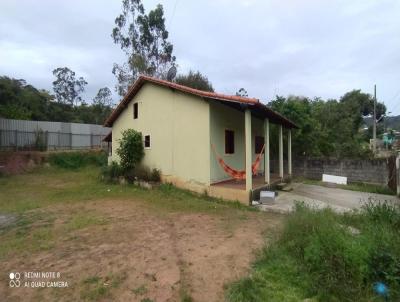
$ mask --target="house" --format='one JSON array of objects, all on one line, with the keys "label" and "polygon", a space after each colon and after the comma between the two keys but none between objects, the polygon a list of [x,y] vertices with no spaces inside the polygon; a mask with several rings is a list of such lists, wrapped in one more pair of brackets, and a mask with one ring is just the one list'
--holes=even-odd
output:
[{"label": "house", "polygon": [[[130,88],[128,92],[106,121],[105,126],[112,127],[112,133],[109,137],[111,141],[111,160],[118,161],[117,150],[122,131],[131,128],[141,132],[144,139],[145,156],[142,163],[150,168],[158,168],[161,172],[163,181],[172,183],[179,187],[202,193],[206,192],[211,196],[238,201],[248,204],[252,197],[252,193],[257,192],[260,188],[267,187],[274,181],[280,181],[292,174],[291,146],[291,130],[297,126],[288,119],[261,103],[258,99],[202,91],[151,77],[140,76]],[[279,124],[279,174],[270,174],[270,151],[269,133],[270,123]],[[283,158],[283,132],[288,135],[288,175],[284,175]]]}]

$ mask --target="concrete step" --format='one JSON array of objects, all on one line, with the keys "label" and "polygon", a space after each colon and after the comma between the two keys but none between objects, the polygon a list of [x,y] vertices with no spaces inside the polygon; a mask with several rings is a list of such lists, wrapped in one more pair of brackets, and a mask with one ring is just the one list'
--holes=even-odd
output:
[{"label": "concrete step", "polygon": [[260,191],[260,196],[259,203],[262,204],[275,204],[275,199],[277,196],[278,195],[277,192],[273,191],[266,191],[262,190],[264,191]]},{"label": "concrete step", "polygon": [[289,192],[293,190],[293,188],[289,183],[288,185],[284,186],[281,190],[285,192]]},{"label": "concrete step", "polygon": [[281,182],[276,185],[276,188],[281,191],[289,192],[293,190],[293,188],[291,184],[292,183],[287,183]]}]

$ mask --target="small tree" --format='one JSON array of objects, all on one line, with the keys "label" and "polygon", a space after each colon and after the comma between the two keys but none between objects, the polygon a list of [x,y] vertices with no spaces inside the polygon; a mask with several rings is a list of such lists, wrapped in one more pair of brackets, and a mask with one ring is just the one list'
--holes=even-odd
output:
[{"label": "small tree", "polygon": [[176,83],[187,86],[192,88],[201,90],[205,91],[214,92],[213,86],[206,76],[200,73],[199,71],[195,72],[191,70],[190,70],[188,74],[184,75],[178,75],[175,81]]},{"label": "small tree", "polygon": [[120,164],[122,168],[125,172],[135,168],[141,161],[144,156],[144,150],[142,138],[142,134],[132,129],[129,129],[122,132],[122,139],[119,140],[120,145],[116,151],[120,159]]}]

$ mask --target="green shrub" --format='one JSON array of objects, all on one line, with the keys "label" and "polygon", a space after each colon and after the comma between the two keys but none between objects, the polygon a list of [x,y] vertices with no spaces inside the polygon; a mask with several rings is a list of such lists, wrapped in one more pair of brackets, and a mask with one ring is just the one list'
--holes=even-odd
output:
[{"label": "green shrub", "polygon": [[148,181],[159,182],[161,179],[161,174],[160,170],[156,169],[152,169],[152,171],[149,167],[141,165],[140,165],[135,168],[135,169],[131,171],[130,176],[127,178],[129,179],[133,177],[133,180],[140,180],[150,182]]},{"label": "green shrub", "polygon": [[124,177],[130,184],[137,180],[159,182],[161,178],[161,173],[158,169],[154,169],[150,170],[147,166],[139,165],[134,169],[124,170],[121,165],[115,162],[112,162],[111,165],[102,168],[100,176],[102,180],[109,183],[113,183],[117,182],[119,177]]},{"label": "green shrub", "polygon": [[109,183],[113,183],[117,182],[119,177],[124,175],[123,171],[121,167],[118,163],[114,162],[113,161],[110,165],[106,166],[103,167],[101,171],[101,179],[105,182]]},{"label": "green shrub", "polygon": [[135,180],[150,181],[151,181],[152,172],[151,171],[148,167],[143,165],[139,165],[132,171],[134,176]]},{"label": "green shrub", "polygon": [[153,168],[151,172],[150,180],[154,182],[160,182],[161,180],[161,171],[159,169]]},{"label": "green shrub", "polygon": [[395,228],[400,229],[400,205],[387,202],[376,201],[370,197],[368,202],[362,206],[363,213],[366,217],[368,219],[376,223],[383,224],[390,224]]},{"label": "green shrub", "polygon": [[49,155],[48,160],[52,165],[67,169],[77,169],[89,165],[102,166],[106,165],[107,161],[107,154],[102,151],[100,152],[61,152],[53,153]]},{"label": "green shrub", "polygon": [[133,170],[140,163],[144,156],[144,150],[142,138],[142,134],[132,129],[128,129],[122,132],[122,139],[119,140],[119,146],[116,151],[120,159],[120,164],[123,170],[126,171]]}]

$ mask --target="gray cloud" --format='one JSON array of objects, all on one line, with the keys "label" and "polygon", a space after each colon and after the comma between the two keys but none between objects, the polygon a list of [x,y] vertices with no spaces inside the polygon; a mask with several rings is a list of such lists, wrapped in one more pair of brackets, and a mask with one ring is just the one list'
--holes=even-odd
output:
[{"label": "gray cloud", "polygon": [[[164,5],[170,37],[174,45],[180,72],[196,69],[207,75],[218,92],[234,94],[240,87],[245,87],[250,95],[268,101],[276,95],[303,95],[311,97],[337,98],[352,89],[361,89],[366,92],[373,92],[373,84],[377,83],[379,99],[387,104],[389,111],[396,109],[396,114],[400,113],[400,96],[395,97],[400,88],[400,34],[400,1],[350,1],[284,0],[264,1],[249,0],[159,1],[149,0],[144,2],[147,11],[160,2]],[[113,88],[115,80],[111,72],[112,64],[123,60],[123,53],[112,41],[110,35],[114,19],[120,10],[120,1],[49,1],[19,1],[3,0],[0,4],[0,74],[24,79],[38,87],[50,89],[53,78],[51,72],[56,67],[67,66],[86,78],[89,83],[85,98],[91,99],[99,88],[106,86]]]}]

